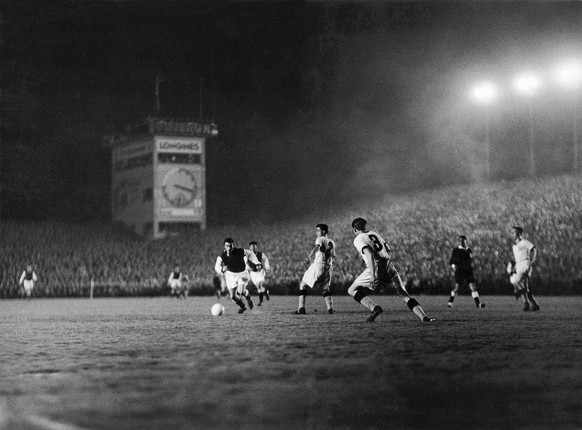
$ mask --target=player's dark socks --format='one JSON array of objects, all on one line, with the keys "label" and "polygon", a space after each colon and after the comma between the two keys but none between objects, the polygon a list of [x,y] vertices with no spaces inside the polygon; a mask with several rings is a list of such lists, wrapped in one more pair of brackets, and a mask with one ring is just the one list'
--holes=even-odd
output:
[{"label": "player's dark socks", "polygon": [[259,306],[263,304],[264,293],[263,295],[262,291],[260,294],[259,292],[259,304],[258,304]]}]

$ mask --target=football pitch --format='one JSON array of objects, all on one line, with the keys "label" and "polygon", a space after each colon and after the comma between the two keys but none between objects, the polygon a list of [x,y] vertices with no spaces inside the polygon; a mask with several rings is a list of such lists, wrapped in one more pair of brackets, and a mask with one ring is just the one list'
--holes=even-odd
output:
[{"label": "football pitch", "polygon": [[222,297],[227,313],[215,318],[209,312],[217,298],[192,296],[184,300],[156,298],[0,300],[0,430],[43,429],[555,429],[582,429],[582,297],[538,297],[542,311],[525,313],[512,297],[483,297],[488,307],[476,310],[470,296],[458,296],[453,309],[447,309],[445,296],[417,296],[428,314],[438,319],[433,323],[421,323],[396,296],[373,296],[386,310],[374,323],[366,323],[367,310],[347,296],[334,297],[337,314],[328,315],[321,296],[307,296],[307,316],[290,315],[297,305],[297,297],[273,296],[265,305],[238,315],[234,304]]}]

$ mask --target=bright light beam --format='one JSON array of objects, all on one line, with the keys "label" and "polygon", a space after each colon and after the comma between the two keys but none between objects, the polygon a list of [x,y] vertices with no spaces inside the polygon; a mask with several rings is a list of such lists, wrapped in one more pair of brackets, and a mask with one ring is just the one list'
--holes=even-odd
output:
[{"label": "bright light beam", "polygon": [[582,83],[582,62],[575,60],[569,60],[562,63],[556,68],[555,72],[555,76],[558,83],[564,87],[572,89],[579,88]]},{"label": "bright light beam", "polygon": [[523,73],[515,77],[514,82],[513,82],[515,90],[519,93],[523,95],[530,96],[534,95],[541,85],[541,82],[539,78],[536,74],[529,72]]},{"label": "bright light beam", "polygon": [[496,99],[497,95],[497,89],[495,85],[491,82],[483,82],[473,87],[472,93],[473,99],[479,103],[484,104],[490,104]]}]

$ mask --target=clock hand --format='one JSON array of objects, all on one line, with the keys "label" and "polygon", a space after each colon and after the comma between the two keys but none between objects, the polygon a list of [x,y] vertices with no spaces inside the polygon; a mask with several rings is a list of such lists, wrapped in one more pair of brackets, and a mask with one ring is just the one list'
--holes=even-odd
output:
[{"label": "clock hand", "polygon": [[174,187],[179,189],[193,193],[195,192],[194,188],[191,188],[176,184],[174,184]]}]

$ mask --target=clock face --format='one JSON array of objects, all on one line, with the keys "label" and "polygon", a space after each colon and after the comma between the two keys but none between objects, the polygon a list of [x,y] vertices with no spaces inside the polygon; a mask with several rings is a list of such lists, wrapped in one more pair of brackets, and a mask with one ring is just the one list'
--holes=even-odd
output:
[{"label": "clock face", "polygon": [[196,184],[196,179],[194,173],[184,168],[176,168],[169,171],[164,177],[162,185],[162,192],[164,197],[172,206],[179,207],[184,207],[193,201],[196,196],[197,189]]}]

